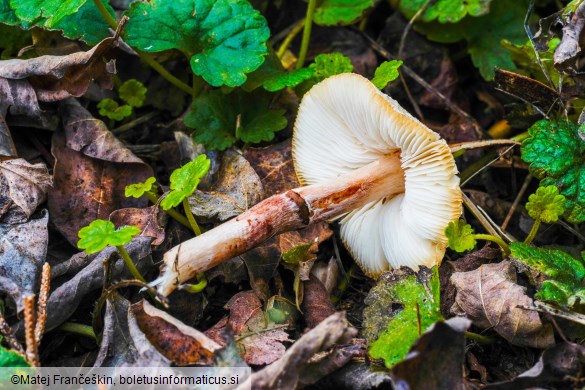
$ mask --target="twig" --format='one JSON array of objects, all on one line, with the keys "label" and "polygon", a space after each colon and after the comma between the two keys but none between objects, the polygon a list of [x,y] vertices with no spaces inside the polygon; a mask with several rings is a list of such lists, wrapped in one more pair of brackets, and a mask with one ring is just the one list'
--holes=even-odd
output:
[{"label": "twig", "polygon": [[501,226],[502,231],[505,231],[511,218],[516,210],[522,198],[533,178],[531,174],[528,174],[515,199]]},{"label": "twig", "polygon": [[10,346],[12,350],[14,350],[22,355],[25,355],[25,351],[21,344],[18,341],[14,333],[13,329],[9,326],[4,317],[0,312],[0,332],[4,337],[4,341]]},{"label": "twig", "polygon": [[41,283],[38,302],[37,305],[37,318],[35,326],[34,335],[37,346],[40,345],[45,329],[45,326],[47,318],[47,303],[49,295],[50,285],[50,272],[51,268],[48,262],[45,262],[42,269]]},{"label": "twig", "polygon": [[585,315],[575,312],[566,311],[552,306],[540,301],[534,301],[534,306],[519,305],[516,307],[523,309],[536,311],[552,315],[558,317],[566,319],[580,324],[585,326]]},{"label": "twig", "polygon": [[500,237],[499,233],[493,228],[489,222],[478,208],[464,192],[462,192],[463,203],[475,217],[486,230],[492,235],[496,237]]},{"label": "twig", "polygon": [[493,146],[504,145],[520,145],[521,143],[517,141],[509,139],[495,139],[491,140],[483,140],[479,141],[465,142],[454,144],[449,144],[450,150],[451,148],[451,153],[455,153],[462,150],[466,150]]},{"label": "twig", "polygon": [[35,338],[35,295],[28,295],[23,297],[24,313],[25,340],[26,348],[25,356],[27,361],[31,366],[35,367],[39,366],[38,345]]},{"label": "twig", "polygon": [[146,114],[135,119],[118,127],[111,130],[112,133],[116,135],[120,134],[131,129],[140,124],[147,122],[153,118],[159,113],[156,112],[151,112],[147,114]]}]

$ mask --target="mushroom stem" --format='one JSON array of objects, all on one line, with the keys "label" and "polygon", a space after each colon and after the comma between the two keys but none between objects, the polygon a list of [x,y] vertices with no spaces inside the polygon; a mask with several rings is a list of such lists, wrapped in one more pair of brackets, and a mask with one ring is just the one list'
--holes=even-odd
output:
[{"label": "mushroom stem", "polygon": [[288,231],[300,229],[317,222],[334,219],[375,200],[385,197],[389,199],[405,191],[404,173],[401,167],[399,151],[395,151],[363,167],[325,183],[292,189],[268,198],[236,217],[196,237],[182,243],[166,252],[163,259],[163,271],[160,277],[152,283],[162,295],[167,296],[179,285],[222,262],[239,255],[257,246],[272,236]]}]

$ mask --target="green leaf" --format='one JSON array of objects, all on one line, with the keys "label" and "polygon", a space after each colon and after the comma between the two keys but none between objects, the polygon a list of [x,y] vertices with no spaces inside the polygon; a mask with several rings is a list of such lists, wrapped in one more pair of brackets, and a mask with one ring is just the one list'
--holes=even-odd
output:
[{"label": "green leaf", "polygon": [[151,191],[156,180],[154,177],[149,177],[145,182],[141,183],[132,184],[125,187],[125,196],[128,197],[140,198],[147,192]]},{"label": "green leaf", "polygon": [[120,121],[132,114],[132,107],[128,105],[124,105],[120,106],[117,102],[109,98],[107,98],[100,101],[97,106],[99,110],[99,114],[108,118],[116,121]]},{"label": "green leaf", "polygon": [[315,10],[314,17],[314,22],[319,25],[327,26],[340,25],[348,25],[353,23],[360,19],[364,11],[373,6],[372,0],[324,0],[319,3]]},{"label": "green leaf", "polygon": [[60,1],[54,0],[10,0],[10,5],[18,19],[32,23],[42,20],[43,24],[46,28],[52,28],[64,18],[75,13],[85,4],[87,0],[64,0]]},{"label": "green leaf", "polygon": [[144,103],[146,99],[147,88],[140,82],[134,79],[131,79],[124,82],[120,87],[118,91],[119,97],[131,106],[136,108],[141,107]]},{"label": "green leaf", "polygon": [[161,202],[161,207],[165,210],[178,206],[183,200],[194,192],[200,181],[208,172],[210,165],[210,161],[205,154],[201,154],[196,159],[173,171],[170,177],[170,185],[171,191]]},{"label": "green leaf", "polygon": [[[9,350],[2,346],[0,346],[0,367],[30,367],[26,361],[25,357],[14,351]],[[2,381],[0,383],[6,383],[8,382]],[[8,378],[5,379],[8,380]]]},{"label": "green leaf", "polygon": [[16,15],[14,11],[10,5],[10,0],[0,0],[0,22],[10,25],[20,25],[24,28],[27,28],[27,24],[26,26],[25,23],[21,23],[20,19]]},{"label": "green leaf", "polygon": [[548,249],[535,247],[519,242],[510,243],[511,256],[519,260],[525,264],[535,269],[554,280],[571,285],[578,286],[585,277],[585,267],[582,260],[577,259],[568,253],[560,250]]},{"label": "green leaf", "polygon": [[473,249],[476,245],[476,240],[474,237],[474,232],[471,226],[461,219],[450,222],[449,223],[445,230],[445,233],[448,239],[448,246],[457,252],[462,252]]},{"label": "green leaf", "polygon": [[270,110],[271,96],[261,90],[257,90],[250,94],[238,90],[226,95],[219,90],[215,90],[202,93],[194,99],[190,112],[185,116],[184,121],[187,126],[194,129],[193,137],[196,142],[204,144],[207,148],[223,150],[231,146],[239,139],[245,142],[271,141],[274,137],[274,133],[286,127],[287,123],[283,109],[275,110]]},{"label": "green leaf", "polygon": [[133,226],[125,226],[116,230],[114,224],[110,221],[98,219],[92,222],[87,226],[79,230],[78,235],[80,239],[77,244],[80,249],[84,249],[87,254],[97,253],[102,250],[107,246],[117,246],[124,245],[130,242],[132,237],[140,233],[140,228]]},{"label": "green leaf", "polygon": [[468,51],[474,64],[479,70],[484,79],[493,80],[495,67],[511,70],[515,70],[516,66],[512,60],[511,53],[500,44],[501,40],[505,39],[514,44],[523,44],[526,39],[523,23],[527,7],[527,0],[509,2],[504,0],[496,0],[492,3],[490,14],[479,17],[466,17],[456,24],[441,24],[437,22],[423,23],[415,25],[416,30],[425,34],[430,39],[438,42],[451,43],[463,40],[467,41]]},{"label": "green leaf", "polygon": [[[59,21],[53,24],[50,29],[61,30],[64,36],[71,39],[80,39],[91,45],[95,45],[105,38],[110,37],[109,26],[105,20],[93,1],[87,1],[73,14],[65,16]],[[110,15],[115,18],[116,15],[108,0],[100,0]],[[50,28],[44,24],[43,27]]]},{"label": "green leaf", "polygon": [[307,261],[309,256],[315,256],[310,251],[311,247],[315,244],[311,243],[307,243],[309,244],[299,245],[283,253],[282,256],[283,261],[289,264],[293,265],[297,265],[304,261]]},{"label": "green leaf", "polygon": [[[524,44],[520,45],[514,44],[504,39],[501,42],[502,46],[510,52],[513,61],[518,67],[520,72],[525,74],[539,81],[548,85],[548,81],[543,73],[542,69],[538,63],[532,43],[528,39]],[[545,70],[550,77],[554,85],[559,85],[559,81],[561,76],[554,66],[554,52],[561,40],[556,37],[547,42],[548,50],[543,52],[539,51],[539,56],[542,64]]]},{"label": "green leaf", "polygon": [[561,121],[555,123],[544,120],[537,122],[528,129],[529,137],[522,144],[522,158],[525,162],[530,163],[530,172],[541,181],[540,186],[556,186],[561,194],[565,196],[566,200],[564,217],[571,223],[579,223],[585,221],[585,142],[581,139],[580,134],[585,128],[569,122]]},{"label": "green leaf", "polygon": [[[377,293],[382,297],[382,303],[388,311],[395,307],[385,328],[373,342],[369,342],[370,348],[370,355],[375,358],[383,358],[386,367],[391,367],[403,359],[419,336],[431,325],[442,318],[440,311],[440,286],[438,272],[438,267],[433,267],[432,274],[429,280],[419,275],[407,275],[378,285],[373,289],[378,289]],[[364,312],[364,316],[371,314]]]},{"label": "green leaf", "polygon": [[574,289],[570,286],[561,282],[556,281],[552,280],[544,281],[539,291],[535,294],[535,298],[544,301],[555,302],[562,306],[569,304],[570,297],[572,297],[574,293]]},{"label": "green leaf", "polygon": [[348,73],[353,71],[353,67],[350,58],[338,52],[334,52],[327,54],[320,54],[315,57],[315,62],[308,67],[314,71],[314,77],[321,81],[328,77],[343,73]]},{"label": "green leaf", "polygon": [[564,207],[566,200],[564,196],[559,194],[558,188],[554,186],[547,186],[545,187],[539,187],[536,192],[537,193],[529,195],[529,200],[526,205],[526,209],[531,218],[546,223],[556,222],[558,220],[559,216],[563,214],[565,210]]},{"label": "green leaf", "polygon": [[398,69],[403,63],[403,61],[397,60],[390,61],[385,61],[376,69],[374,77],[371,81],[377,88],[381,90],[387,86],[387,84],[399,77]]},{"label": "green leaf", "polygon": [[[490,9],[490,4],[493,0],[439,0],[427,7],[427,9],[416,19],[425,22],[436,20],[441,23],[456,23],[468,15],[475,16],[481,16],[487,14]],[[401,0],[399,6],[400,11],[404,14],[407,19],[411,19],[429,0]]]},{"label": "green leaf", "polygon": [[143,51],[156,52],[171,49],[179,49],[189,57],[193,73],[202,77],[213,86],[227,85],[233,87],[243,84],[246,80],[246,73],[252,72],[261,65],[267,52],[266,42],[270,34],[265,18],[245,0],[152,0],[148,2],[134,2],[126,15],[130,18],[125,30],[125,38],[127,43]]},{"label": "green leaf", "polygon": [[301,68],[290,72],[286,72],[278,74],[270,78],[263,83],[263,87],[267,90],[272,92],[280,90],[289,87],[294,87],[315,75],[314,70],[310,68]]}]

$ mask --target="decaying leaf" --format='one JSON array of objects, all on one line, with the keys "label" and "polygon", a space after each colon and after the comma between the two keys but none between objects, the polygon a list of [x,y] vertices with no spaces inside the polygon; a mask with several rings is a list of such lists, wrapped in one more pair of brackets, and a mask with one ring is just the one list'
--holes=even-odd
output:
[{"label": "decaying leaf", "polygon": [[72,96],[82,96],[87,90],[91,82],[95,80],[102,88],[111,89],[114,70],[113,64],[104,61],[104,57],[107,53],[117,42],[112,38],[106,38],[87,52],[79,52],[63,56],[43,56],[26,60],[16,59],[0,61],[0,77],[5,79],[16,80],[26,79],[33,87],[36,93],[36,98],[41,101],[57,101]]},{"label": "decaying leaf", "polygon": [[[344,313],[338,312],[329,317],[303,336],[292,345],[281,358],[267,367],[253,374],[239,389],[244,389],[251,385],[253,389],[293,389],[300,385],[305,383],[305,370],[307,369],[309,360],[316,354],[327,351],[333,346],[346,343],[357,334],[357,330],[351,327],[345,317]],[[331,371],[327,371],[327,367],[323,367],[322,376],[338,368],[338,366],[333,366]],[[314,376],[307,376],[312,381],[316,380]]]},{"label": "decaying leaf", "polygon": [[100,348],[94,367],[115,367],[119,366],[134,367],[166,367],[170,366],[170,361],[162,355],[151,345],[146,336],[142,333],[132,312],[130,302],[118,294],[114,292],[107,300],[105,314],[103,337]]},{"label": "decaying leaf", "polygon": [[322,283],[314,276],[311,275],[309,280],[304,282],[304,298],[301,307],[305,317],[305,320],[309,329],[313,328],[336,311],[332,303],[329,294]]},{"label": "decaying leaf", "polygon": [[582,39],[582,33],[585,26],[585,3],[581,2],[577,8],[571,13],[567,15],[563,19],[562,38],[560,43],[557,47],[554,54],[554,59],[555,65],[560,66],[563,70],[568,70],[574,73],[578,71],[577,66],[578,61],[581,57],[582,49],[581,45]]},{"label": "decaying leaf", "polygon": [[42,265],[45,261],[49,237],[47,227],[49,216],[47,212],[43,211],[40,218],[17,224],[0,224],[0,276],[3,280],[0,284],[0,290],[10,295],[16,304],[19,312],[22,308],[22,296],[37,292]]},{"label": "decaying leaf", "polygon": [[23,159],[11,159],[13,160],[0,161],[0,219],[2,219],[6,213],[9,213],[13,204],[25,214],[26,218],[30,218],[38,206],[45,201],[47,192],[53,183],[53,179],[49,174],[46,166],[42,163],[32,164]]},{"label": "decaying leaf", "polygon": [[[117,260],[111,264],[111,274],[113,279],[123,277],[128,279],[132,277],[130,273],[126,268],[115,247],[109,247],[94,255],[90,255],[91,262],[78,273],[70,279],[55,289],[51,294],[49,298],[47,311],[48,313],[46,329],[51,330],[67,320],[73,314],[80,303],[88,293],[103,286],[104,278],[103,263],[114,256]],[[135,237],[130,244],[124,246],[139,270],[143,272],[152,265],[150,257],[150,248],[151,238],[143,237]]]},{"label": "decaying leaf", "polygon": [[250,365],[263,365],[271,363],[282,357],[286,349],[283,343],[293,341],[288,338],[288,334],[283,330],[284,326],[274,323],[263,313],[261,301],[252,290],[235,294],[226,305],[226,309],[231,310],[228,318],[222,320],[206,332],[208,336],[224,345],[225,341],[220,338],[222,329],[229,326],[236,336],[236,342],[242,358]]},{"label": "decaying leaf", "polygon": [[9,113],[13,122],[17,118],[20,122],[25,121],[24,123],[32,126],[54,130],[58,122],[56,117],[52,117],[40,108],[36,92],[27,80],[11,80],[0,77],[0,113],[4,118]]},{"label": "decaying leaf", "polygon": [[167,214],[161,211],[160,208],[153,206],[141,209],[137,208],[126,208],[113,211],[108,218],[117,226],[123,226],[128,225],[138,227],[141,231],[140,236],[155,238],[151,245],[161,245],[165,238],[165,233],[164,228],[167,217]]},{"label": "decaying leaf", "polygon": [[153,346],[165,357],[180,366],[196,364],[204,364],[209,365],[213,363],[214,353],[222,347],[203,333],[193,328],[186,325],[170,315],[152,306],[146,301],[143,300],[131,306],[131,311],[140,329]]},{"label": "decaying leaf", "polygon": [[49,207],[52,219],[59,231],[74,245],[77,241],[77,233],[81,227],[85,226],[95,219],[107,219],[112,211],[120,208],[145,206],[146,201],[142,199],[126,198],[124,190],[127,185],[144,181],[153,175],[152,168],[139,159],[108,131],[103,122],[95,119],[82,107],[72,99],[63,104],[65,133],[57,132],[53,139],[52,152],[55,157],[55,181],[53,189],[49,193]]},{"label": "decaying leaf", "polygon": [[463,365],[465,354],[465,339],[464,332],[472,325],[470,320],[455,317],[444,322],[440,321],[431,326],[416,342],[404,360],[394,366],[391,373],[395,388],[404,389],[443,389],[462,390],[466,389],[463,379]]},{"label": "decaying leaf", "polygon": [[240,214],[264,198],[264,193],[260,179],[255,171],[244,157],[234,151],[228,150],[222,157],[221,162],[216,179],[209,190],[204,191],[196,190],[189,198],[189,204],[193,213],[197,216],[209,218],[218,218],[221,222]]},{"label": "decaying leaf", "polygon": [[[14,143],[13,139],[7,124],[4,118],[4,115],[0,115],[0,156],[6,156],[11,157],[16,156],[17,152]],[[1,90],[0,94],[2,94]]]},{"label": "decaying leaf", "polygon": [[452,275],[451,281],[457,290],[456,302],[451,309],[453,313],[461,315],[466,314],[479,328],[491,328],[511,343],[516,345],[543,348],[551,346],[554,342],[552,327],[548,324],[542,323],[537,312],[525,310],[517,307],[518,305],[532,306],[533,300],[527,296],[524,288],[516,284],[516,271],[512,264],[506,260],[496,264],[484,264],[474,271],[462,272],[457,272]]}]

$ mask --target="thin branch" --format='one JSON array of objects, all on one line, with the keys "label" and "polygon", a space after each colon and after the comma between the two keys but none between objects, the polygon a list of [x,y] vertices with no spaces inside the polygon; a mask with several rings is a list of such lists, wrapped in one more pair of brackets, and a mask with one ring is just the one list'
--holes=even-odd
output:
[{"label": "thin branch", "polygon": [[527,189],[533,178],[531,174],[528,174],[517,195],[514,201],[501,226],[502,231],[505,231],[511,218],[516,210]]}]

